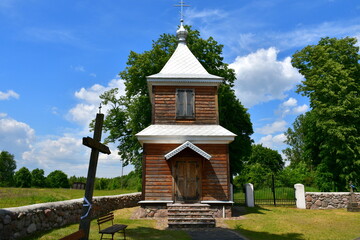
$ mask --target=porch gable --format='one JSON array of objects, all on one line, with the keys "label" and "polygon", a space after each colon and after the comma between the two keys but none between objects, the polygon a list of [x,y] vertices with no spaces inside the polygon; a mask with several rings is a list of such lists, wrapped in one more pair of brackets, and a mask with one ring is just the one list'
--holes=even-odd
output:
[{"label": "porch gable", "polygon": [[189,148],[196,152],[197,153],[205,158],[205,159],[210,160],[212,156],[201,149],[189,141],[186,141],[186,142],[174,149],[168,153],[164,155],[165,159],[168,160],[182,151],[187,148]]}]

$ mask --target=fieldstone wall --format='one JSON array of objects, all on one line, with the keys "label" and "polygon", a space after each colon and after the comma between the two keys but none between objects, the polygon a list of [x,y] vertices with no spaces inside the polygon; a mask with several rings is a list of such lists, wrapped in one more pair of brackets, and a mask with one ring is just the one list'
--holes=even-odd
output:
[{"label": "fieldstone wall", "polygon": [[[11,208],[0,209],[0,240],[5,240],[16,239],[28,236],[34,233],[61,227],[70,224],[79,223],[82,210],[83,199],[75,199],[73,200],[54,202]],[[93,198],[92,213],[92,218],[96,218],[110,211],[118,209],[137,206],[139,201],[141,200],[141,193],[134,193],[128,194],[110,196],[96,197]]]},{"label": "fieldstone wall", "polygon": [[[350,193],[348,192],[305,192],[306,209],[328,209],[343,208],[347,208],[350,200]],[[355,193],[355,198],[357,202],[360,202],[360,193]]]}]

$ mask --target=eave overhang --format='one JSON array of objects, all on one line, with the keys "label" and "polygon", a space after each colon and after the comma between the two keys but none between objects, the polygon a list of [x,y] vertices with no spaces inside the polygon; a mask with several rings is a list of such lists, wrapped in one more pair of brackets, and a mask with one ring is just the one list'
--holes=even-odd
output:
[{"label": "eave overhang", "polygon": [[136,136],[141,144],[142,146],[144,143],[167,144],[181,144],[187,141],[189,141],[195,144],[228,144],[232,142],[237,135],[231,132],[219,125],[155,125],[151,125],[140,132]]}]

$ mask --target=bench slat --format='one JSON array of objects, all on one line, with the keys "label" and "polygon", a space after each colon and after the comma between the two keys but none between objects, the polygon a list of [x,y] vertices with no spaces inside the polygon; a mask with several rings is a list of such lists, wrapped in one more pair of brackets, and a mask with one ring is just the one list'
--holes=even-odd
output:
[{"label": "bench slat", "polygon": [[98,232],[100,233],[107,234],[111,234],[122,230],[126,228],[128,226],[126,225],[119,224],[115,224],[107,228],[103,229],[100,231]]},{"label": "bench slat", "polygon": [[103,238],[103,234],[110,234],[112,235],[112,240],[114,234],[122,230],[123,230],[124,238],[125,239],[126,239],[125,230],[127,227],[127,225],[119,224],[112,224],[111,226],[103,229],[100,229],[101,225],[102,224],[107,222],[110,221],[113,223],[114,217],[114,216],[113,212],[109,212],[109,213],[101,217],[97,220],[99,228],[99,234],[102,234],[101,236],[101,240]]}]

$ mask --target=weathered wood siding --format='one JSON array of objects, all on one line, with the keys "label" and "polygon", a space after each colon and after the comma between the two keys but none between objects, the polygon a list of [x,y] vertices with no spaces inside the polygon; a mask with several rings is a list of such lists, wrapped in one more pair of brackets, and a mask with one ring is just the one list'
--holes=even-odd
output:
[{"label": "weathered wood siding", "polygon": [[209,160],[205,160],[203,165],[202,184],[202,201],[217,200],[221,200],[225,201],[230,200],[230,190],[229,183],[230,185],[229,172],[228,147],[228,145],[224,144],[216,144],[200,145],[196,145],[211,155],[213,157]]},{"label": "weathered wood siding", "polygon": [[179,146],[179,144],[144,144],[143,181],[143,193],[144,200],[173,200],[173,162],[178,159],[191,157],[201,162],[201,196],[200,200],[230,200],[229,177],[228,145],[224,144],[197,144],[197,146],[208,153],[213,157],[208,161],[190,149],[186,149],[181,152],[169,160],[165,160],[164,155]]},{"label": "weathered wood siding", "polygon": [[[196,87],[162,86],[153,86],[153,123],[156,124],[218,124],[218,117],[217,110],[218,106],[217,99],[217,87]],[[176,89],[194,89],[195,93],[195,119],[177,120],[176,117]]]},{"label": "weathered wood siding", "polygon": [[172,149],[179,146],[175,144],[171,145],[153,144],[144,144],[143,175],[143,188],[144,200],[172,200],[173,196],[172,188],[173,182],[171,171],[171,163],[164,158],[164,155]]}]

